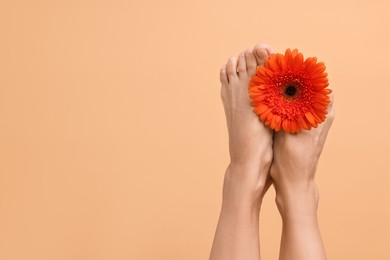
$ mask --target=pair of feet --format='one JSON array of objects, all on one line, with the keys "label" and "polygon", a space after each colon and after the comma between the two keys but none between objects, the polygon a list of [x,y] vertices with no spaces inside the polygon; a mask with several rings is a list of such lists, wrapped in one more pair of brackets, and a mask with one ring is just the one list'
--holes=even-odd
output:
[{"label": "pair of feet", "polygon": [[222,67],[220,72],[221,90],[221,97],[224,107],[229,135],[229,146],[231,165],[255,169],[258,174],[254,186],[256,194],[264,195],[264,191],[273,182],[277,191],[281,195],[292,185],[300,185],[314,180],[318,160],[334,117],[333,102],[329,105],[327,120],[316,128],[309,131],[304,131],[299,134],[291,134],[284,132],[275,133],[261,122],[250,105],[248,90],[249,81],[256,72],[256,68],[263,65],[265,61],[273,51],[269,45],[261,44],[240,53],[238,57],[234,56],[229,59],[226,65]]},{"label": "pair of feet", "polygon": [[[221,98],[223,103],[229,135],[229,149],[231,161],[225,175],[222,210],[210,259],[259,259],[260,248],[254,242],[258,241],[258,217],[263,197],[270,185],[274,185],[276,192],[276,203],[283,221],[282,241],[280,251],[280,259],[326,259],[317,223],[316,214],[318,202],[318,191],[314,181],[318,160],[334,117],[333,102],[329,105],[327,120],[314,129],[296,134],[291,134],[284,132],[275,133],[261,122],[251,106],[248,91],[249,81],[256,72],[257,67],[263,65],[265,61],[273,51],[269,45],[258,45],[230,58],[220,71],[221,91]],[[228,237],[234,236],[234,242]]]}]

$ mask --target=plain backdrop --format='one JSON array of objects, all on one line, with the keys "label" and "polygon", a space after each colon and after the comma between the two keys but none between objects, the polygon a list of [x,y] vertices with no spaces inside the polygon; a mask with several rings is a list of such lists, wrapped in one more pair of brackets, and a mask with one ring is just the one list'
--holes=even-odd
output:
[{"label": "plain backdrop", "polygon": [[[390,260],[390,117],[390,0],[267,1],[197,0],[129,0],[36,0],[32,1],[0,0],[0,260],[123,260],[196,260],[208,258],[220,208],[223,176],[229,161],[227,131],[220,95],[219,70],[229,57],[257,43],[269,43],[279,53],[288,48],[297,48],[307,56],[315,56],[326,63],[331,87],[335,94],[336,118],[320,161],[317,179],[321,194],[319,220],[329,259]],[[281,221],[274,202],[274,190],[266,194],[261,213],[261,245],[263,259],[277,259],[281,228]]]}]

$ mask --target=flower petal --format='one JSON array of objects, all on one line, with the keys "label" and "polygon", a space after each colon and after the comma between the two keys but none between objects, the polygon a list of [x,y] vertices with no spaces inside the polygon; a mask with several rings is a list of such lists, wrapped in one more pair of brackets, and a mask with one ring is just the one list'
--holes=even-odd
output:
[{"label": "flower petal", "polygon": [[307,112],[306,111],[305,116],[310,123],[311,124],[313,125],[315,122],[315,120],[312,114],[310,113],[312,112]]},{"label": "flower petal", "polygon": [[276,56],[273,57],[268,60],[268,64],[267,64],[272,71],[278,71],[279,69],[279,67],[277,63]]},{"label": "flower petal", "polygon": [[254,108],[254,110],[257,114],[261,114],[266,111],[269,107],[266,105],[262,103],[260,104]]}]

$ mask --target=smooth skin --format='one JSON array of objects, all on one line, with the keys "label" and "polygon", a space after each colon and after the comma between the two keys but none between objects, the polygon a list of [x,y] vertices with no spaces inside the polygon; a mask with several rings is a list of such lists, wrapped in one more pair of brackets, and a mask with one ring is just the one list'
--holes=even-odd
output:
[{"label": "smooth skin", "polygon": [[251,78],[255,73],[257,66],[261,66],[272,52],[272,47],[262,44],[240,53],[238,57],[231,57],[221,69],[220,73],[221,89],[221,97],[223,104],[228,128],[230,161],[225,174],[223,190],[223,198],[221,211],[209,260],[260,260],[259,215],[263,198],[270,185],[274,185],[276,192],[276,203],[283,221],[283,225],[280,252],[280,260],[299,260],[319,260],[326,259],[325,252],[317,222],[318,192],[314,179],[318,161],[328,132],[333,120],[333,106],[329,106],[329,113],[326,121],[317,128],[309,131],[304,131],[299,134],[290,134],[283,132],[275,133],[261,122],[250,105],[250,99],[248,95],[248,85]]}]

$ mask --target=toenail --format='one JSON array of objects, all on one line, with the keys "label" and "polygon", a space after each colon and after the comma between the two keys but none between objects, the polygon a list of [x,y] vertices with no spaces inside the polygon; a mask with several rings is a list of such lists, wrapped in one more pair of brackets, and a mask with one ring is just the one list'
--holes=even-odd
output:
[{"label": "toenail", "polygon": [[256,53],[259,57],[268,55],[268,53],[265,49],[259,48],[260,49],[256,49]]},{"label": "toenail", "polygon": [[247,54],[251,54],[253,51],[253,49],[247,49],[246,52]]}]

